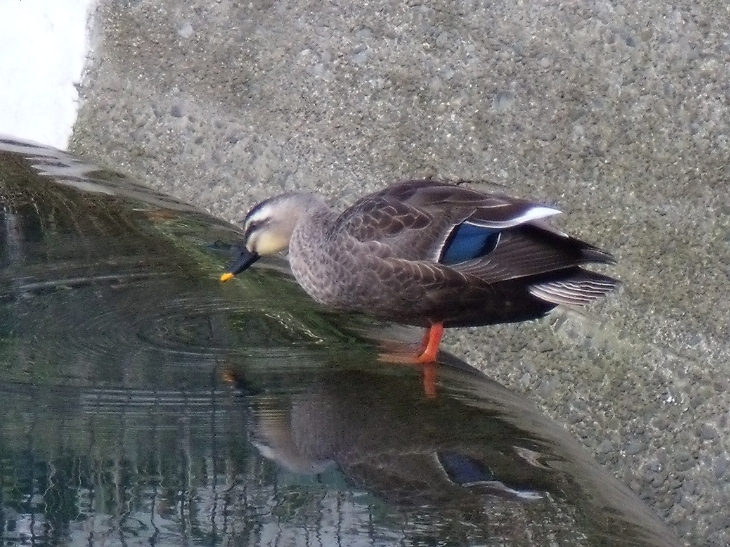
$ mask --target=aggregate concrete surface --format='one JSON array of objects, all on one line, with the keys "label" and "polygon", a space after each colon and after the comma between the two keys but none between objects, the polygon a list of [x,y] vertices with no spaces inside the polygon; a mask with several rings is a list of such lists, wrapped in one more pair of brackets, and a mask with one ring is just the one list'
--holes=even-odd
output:
[{"label": "aggregate concrete surface", "polygon": [[560,228],[614,252],[619,264],[603,269],[625,283],[617,295],[581,313],[558,313],[546,319],[521,325],[449,331],[447,347],[511,389],[528,393],[549,415],[566,424],[595,457],[639,494],[689,545],[730,546],[730,346],[730,195],[730,2],[595,0],[480,2],[252,0],[115,0],[101,3],[95,18],[95,57],[81,91],[83,102],[72,143],[74,152],[129,173],[157,188],[238,222],[254,202],[283,190],[317,188],[337,204],[400,179],[418,177],[482,180],[503,185],[508,193],[556,205],[567,213],[555,221]]}]

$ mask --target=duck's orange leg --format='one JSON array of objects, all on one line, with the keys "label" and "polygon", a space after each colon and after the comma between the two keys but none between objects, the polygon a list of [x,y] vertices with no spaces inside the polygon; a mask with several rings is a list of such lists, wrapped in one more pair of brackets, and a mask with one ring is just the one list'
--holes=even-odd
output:
[{"label": "duck's orange leg", "polygon": [[378,355],[380,360],[390,363],[417,365],[422,369],[423,375],[423,386],[425,395],[429,398],[435,398],[437,394],[436,385],[438,364],[436,360],[438,353],[441,340],[443,336],[444,328],[442,323],[434,323],[426,331],[422,340],[420,352],[414,356],[413,353],[386,353]]},{"label": "duck's orange leg", "polygon": [[427,330],[424,336],[423,343],[424,349],[417,359],[418,363],[430,363],[435,362],[438,354],[440,343],[442,339],[444,331],[443,323],[433,323]]}]

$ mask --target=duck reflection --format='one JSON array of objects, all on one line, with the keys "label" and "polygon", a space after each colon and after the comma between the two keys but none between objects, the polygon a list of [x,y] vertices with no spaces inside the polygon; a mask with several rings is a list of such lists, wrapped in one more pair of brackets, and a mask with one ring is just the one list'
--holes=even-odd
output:
[{"label": "duck reflection", "polygon": [[[485,418],[483,411],[450,398],[425,405],[417,380],[384,376],[349,370],[336,373],[318,375],[307,391],[285,397],[257,396],[253,398],[248,426],[251,442],[263,456],[296,473],[318,474],[335,464],[356,483],[399,505],[419,506],[488,495],[495,495],[511,499],[538,500],[550,486],[545,473],[548,468],[540,463],[540,440],[526,438],[521,430],[501,419],[496,413]],[[242,391],[248,391],[245,378],[232,372],[229,376]]]},{"label": "duck reflection", "polygon": [[[567,436],[523,398],[503,388],[448,354],[442,354],[441,375],[443,395],[434,400],[423,394],[417,370],[409,374],[383,366],[378,370],[331,366],[301,378],[277,378],[275,374],[248,376],[244,371],[229,368],[225,374],[244,404],[244,424],[251,442],[262,456],[294,474],[317,475],[337,467],[352,484],[377,496],[393,508],[442,525],[454,520],[481,532],[471,538],[500,536],[511,544],[523,544],[525,530],[514,522],[542,522],[536,529],[551,525],[560,530],[558,537],[593,546],[598,538],[612,537],[612,545],[670,545],[674,542],[652,514],[633,495],[599,470]],[[302,387],[283,391],[267,388],[294,381]],[[583,543],[576,538],[585,533],[593,539]],[[524,544],[542,545],[541,539]]]}]

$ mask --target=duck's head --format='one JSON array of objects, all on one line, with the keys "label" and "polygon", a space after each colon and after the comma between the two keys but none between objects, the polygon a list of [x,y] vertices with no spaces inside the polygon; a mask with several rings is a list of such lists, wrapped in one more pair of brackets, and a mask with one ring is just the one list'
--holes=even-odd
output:
[{"label": "duck's head", "polygon": [[274,254],[287,248],[293,232],[300,219],[314,208],[322,204],[321,198],[312,194],[302,193],[287,193],[262,201],[251,209],[242,222],[243,229],[242,250],[239,256],[220,279],[226,281],[245,270],[261,257]]}]

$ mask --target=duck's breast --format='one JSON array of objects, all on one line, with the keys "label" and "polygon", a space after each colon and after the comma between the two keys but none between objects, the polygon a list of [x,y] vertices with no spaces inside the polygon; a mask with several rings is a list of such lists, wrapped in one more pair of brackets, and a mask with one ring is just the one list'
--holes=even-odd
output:
[{"label": "duck's breast", "polygon": [[289,247],[289,258],[293,274],[301,286],[313,299],[330,308],[345,311],[361,312],[383,317],[388,317],[404,298],[411,299],[417,296],[404,294],[409,292],[404,286],[404,279],[397,278],[385,259],[392,253],[376,242],[363,243],[344,232],[328,231],[325,223],[304,222],[294,232]]}]

